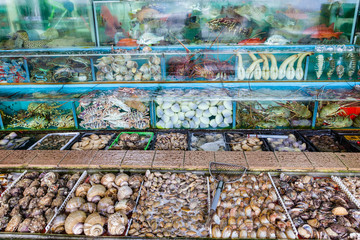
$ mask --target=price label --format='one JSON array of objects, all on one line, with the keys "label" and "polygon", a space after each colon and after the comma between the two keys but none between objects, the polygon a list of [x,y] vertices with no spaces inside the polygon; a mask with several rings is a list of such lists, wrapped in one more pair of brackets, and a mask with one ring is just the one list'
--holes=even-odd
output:
[{"label": "price label", "polygon": [[360,136],[355,136],[357,135],[353,136],[355,135],[345,135],[344,138],[350,141],[360,141]]}]

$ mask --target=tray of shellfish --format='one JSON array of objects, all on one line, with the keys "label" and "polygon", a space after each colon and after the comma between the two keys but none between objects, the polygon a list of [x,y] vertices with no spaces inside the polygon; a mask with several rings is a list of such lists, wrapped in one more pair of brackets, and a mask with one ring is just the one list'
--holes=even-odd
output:
[{"label": "tray of shellfish", "polygon": [[49,233],[74,235],[99,236],[125,236],[128,226],[140,192],[141,185],[143,180],[143,176],[139,174],[114,173],[110,172],[107,173],[98,172],[90,174],[77,186],[69,200],[63,204],[66,205],[53,221]]},{"label": "tray of shellfish", "polygon": [[[238,181],[231,183],[226,183],[220,196],[220,200],[215,213],[211,221],[210,232],[212,238],[221,238],[272,239],[294,239],[297,237],[291,221],[282,205],[275,188],[274,187],[269,176],[264,173],[258,175],[252,174],[246,174]],[[217,182],[210,176],[210,183],[211,197],[213,198],[215,194],[217,186]]]},{"label": "tray of shellfish", "polygon": [[64,150],[81,135],[77,132],[70,132],[68,133],[52,133],[48,134],[42,138],[30,147],[29,146],[28,150]]},{"label": "tray of shellfish", "polygon": [[191,151],[228,151],[228,147],[226,144],[225,137],[224,133],[220,132],[213,132],[198,131],[194,132],[190,132],[189,134],[190,138],[190,147],[189,147]]},{"label": "tray of shellfish", "polygon": [[257,132],[248,131],[244,132],[227,132],[225,133],[226,145],[227,145],[229,150],[232,151],[268,151],[270,150],[268,145],[264,138],[258,137],[260,134]]},{"label": "tray of shellfish", "polygon": [[189,140],[190,140],[189,136],[188,131],[184,130],[172,130],[170,131],[160,131],[156,132],[154,139],[154,149],[157,150],[184,150],[184,151],[188,150],[189,146]]},{"label": "tray of shellfish", "polygon": [[80,173],[72,173],[74,174],[53,172],[49,171],[45,172],[28,172],[26,171],[14,182],[15,184],[1,195],[0,208],[0,231],[10,232],[31,233],[44,233],[46,225],[48,224],[56,213],[56,209],[61,206],[65,199],[80,177]]},{"label": "tray of shellfish", "polygon": [[150,148],[154,136],[154,132],[121,132],[117,137],[111,144],[107,149],[110,150],[146,150]]},{"label": "tray of shellfish", "polygon": [[335,179],[325,176],[319,176],[311,174],[303,175],[282,174],[278,176],[272,176],[276,186],[299,234],[298,238],[307,239],[354,239],[353,235],[359,235],[360,230],[359,226],[360,222],[360,211],[354,202],[350,199],[346,189],[340,186],[339,182],[332,180]]},{"label": "tray of shellfish", "polygon": [[129,230],[128,235],[140,238],[150,237],[155,238],[197,237],[209,237],[209,232],[205,225],[206,220],[208,213],[208,179],[205,175],[200,173],[196,174],[191,172],[151,172],[148,170],[145,174],[144,183],[141,192],[139,202],[135,211],[132,216],[132,223]]},{"label": "tray of shellfish", "polygon": [[66,149],[73,150],[103,150],[110,145],[113,141],[116,135],[115,133],[111,133],[106,132],[100,133],[93,132],[95,133],[85,133],[80,136],[77,140],[66,147]]}]

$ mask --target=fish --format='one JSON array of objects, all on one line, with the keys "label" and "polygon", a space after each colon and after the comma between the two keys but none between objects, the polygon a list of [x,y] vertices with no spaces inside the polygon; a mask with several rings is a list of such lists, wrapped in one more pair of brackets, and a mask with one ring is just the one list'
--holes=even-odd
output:
[{"label": "fish", "polygon": [[116,46],[138,46],[137,41],[136,39],[126,38],[122,39],[121,39],[117,42]]},{"label": "fish", "polygon": [[147,7],[143,7],[142,9],[137,11],[135,14],[131,13],[130,12],[130,17],[132,18],[136,18],[141,24],[145,19],[150,19],[159,18],[160,14],[161,15],[159,11],[155,9]]},{"label": "fish", "polygon": [[265,42],[266,38],[261,39],[259,38],[250,38],[248,39],[243,40],[239,42],[238,41],[238,45],[257,45],[261,44]]},{"label": "fish", "polygon": [[334,32],[334,23],[333,23],[328,27],[327,28],[325,24],[320,24],[322,25],[315,26],[305,29],[303,33],[305,34],[312,35],[309,37],[313,38],[322,39],[327,38],[325,39],[330,39],[333,37],[337,38],[338,39],[343,32]]},{"label": "fish", "polygon": [[155,35],[151,33],[144,33],[137,42],[140,45],[148,45],[155,44],[161,41],[162,40],[164,40],[164,38],[163,36],[161,37]]},{"label": "fish", "polygon": [[104,5],[101,8],[101,16],[105,22],[105,34],[113,39],[118,30],[121,30],[121,24],[116,17],[112,15],[108,7]]},{"label": "fish", "polygon": [[301,11],[297,9],[293,8],[291,8],[289,7],[285,12],[277,11],[277,13],[281,13],[286,15],[288,17],[295,20],[301,20],[308,19],[308,14]]}]

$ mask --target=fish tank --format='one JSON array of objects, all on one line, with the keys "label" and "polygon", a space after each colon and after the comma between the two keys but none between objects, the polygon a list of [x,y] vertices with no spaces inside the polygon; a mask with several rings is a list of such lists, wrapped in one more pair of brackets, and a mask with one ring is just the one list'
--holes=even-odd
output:
[{"label": "fish tank", "polygon": [[1,114],[5,129],[7,130],[26,129],[31,130],[60,129],[75,129],[74,115],[72,109],[72,103],[68,101],[4,101],[0,103]]},{"label": "fish tank", "polygon": [[16,57],[10,57],[6,58],[6,57],[0,59],[0,83],[21,83],[28,82],[25,59],[24,58]]},{"label": "fish tank", "polygon": [[2,25],[0,32],[0,49],[21,49],[44,48],[79,47],[80,46],[95,46],[95,42],[93,26],[93,14],[90,0],[73,1],[67,0],[16,0],[12,1],[0,1],[0,21]]},{"label": "fish tank", "polygon": [[277,88],[264,88],[250,89],[240,88],[238,89],[232,89],[231,92],[233,97],[236,102],[236,128],[251,129],[277,129],[300,128],[312,128],[314,102],[314,98],[301,89],[287,89],[281,90]]},{"label": "fish tank", "polygon": [[96,34],[99,46],[107,46],[112,45],[132,47],[142,45],[158,45],[162,46],[184,44],[201,45],[236,44],[243,45],[266,44],[272,45],[299,44],[347,44],[352,42],[354,36],[356,15],[356,7],[360,3],[356,0],[334,1],[323,0],[315,1],[310,0],[294,1],[280,0],[276,1],[254,0],[237,1],[233,0],[219,1],[168,1],[94,1],[95,23]]},{"label": "fish tank", "polygon": [[165,88],[158,91],[154,97],[155,121],[156,128],[163,129],[199,129],[218,129],[233,128],[233,102],[226,89],[220,88],[194,88],[190,89],[172,88]]}]

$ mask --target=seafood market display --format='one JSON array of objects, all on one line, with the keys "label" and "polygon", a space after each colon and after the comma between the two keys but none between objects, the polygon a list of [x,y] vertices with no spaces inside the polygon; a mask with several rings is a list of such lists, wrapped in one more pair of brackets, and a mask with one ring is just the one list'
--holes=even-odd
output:
[{"label": "seafood market display", "polygon": [[298,231],[301,238],[308,239],[350,239],[349,236],[352,233],[359,233],[359,211],[356,207],[340,189],[338,185],[329,178],[324,177],[318,178],[311,176],[291,176],[282,174],[276,180],[280,193]]},{"label": "seafood market display", "polygon": [[31,138],[31,137],[26,136],[22,137],[20,137],[14,132],[12,132],[8,134],[0,139],[0,150],[13,150],[21,147],[27,144]]},{"label": "seafood market display", "polygon": [[190,150],[195,151],[225,151],[226,149],[225,142],[223,134],[217,133],[198,133],[200,134],[193,133],[191,136]]},{"label": "seafood market display", "polygon": [[[57,129],[67,129],[74,128],[75,126],[73,114],[71,110],[71,104],[68,102],[31,102],[27,104],[26,102],[17,102],[11,104],[11,102],[4,103],[2,104],[6,107],[5,111],[4,122],[7,129],[15,128],[44,129],[50,129],[48,128]],[[13,109],[21,109],[16,111]]]},{"label": "seafood market display", "polygon": [[[234,80],[235,67],[234,62],[235,57],[233,55],[223,54],[219,54],[216,56],[208,56],[204,55],[196,56],[188,54],[184,56],[175,56],[168,59],[167,64],[167,72],[170,78],[174,80],[194,79],[205,80]],[[219,60],[220,57],[228,59],[229,60],[221,61]]]},{"label": "seafood market display", "polygon": [[188,148],[188,140],[187,133],[173,132],[169,132],[171,133],[158,133],[156,137],[155,150],[187,150]]},{"label": "seafood market display", "polygon": [[231,133],[225,134],[228,138],[228,143],[232,151],[263,151],[262,146],[264,143],[263,141],[256,137],[248,137],[241,134]]},{"label": "seafood market display", "polygon": [[[239,181],[225,184],[224,189],[221,194],[219,203],[217,207],[215,215],[212,219],[211,232],[213,238],[224,238],[267,239],[296,239],[297,237],[292,229],[290,221],[287,217],[284,210],[281,205],[275,190],[269,178],[265,173],[258,175],[245,175]],[[216,190],[217,183],[213,178],[209,179],[211,183],[210,187],[214,197]]]},{"label": "seafood market display", "polygon": [[128,53],[118,55],[110,55],[99,58],[95,67],[97,68],[96,79],[98,81],[148,81],[152,80],[155,81],[159,81],[162,79],[161,68],[160,64],[162,59],[156,55],[143,55],[138,57]]},{"label": "seafood market display", "polygon": [[205,225],[207,214],[207,191],[206,177],[189,172],[185,173],[173,173],[169,172],[163,173],[146,171],[145,178],[138,206],[132,216],[133,220],[129,231],[129,235],[142,238],[147,237],[161,238],[162,237],[207,237],[209,232]]},{"label": "seafood market display", "polygon": [[47,224],[55,214],[55,208],[59,208],[72,188],[80,177],[79,173],[71,174],[60,174],[53,172],[45,172],[41,173],[37,172],[30,172],[25,174],[22,178],[10,191],[10,192],[1,196],[0,210],[0,215],[1,219],[0,226],[1,231],[10,232],[35,233],[40,233],[44,231]]},{"label": "seafood market display", "polygon": [[136,174],[130,176],[124,173],[108,173],[104,174],[100,173],[94,173],[89,176],[86,181],[79,185],[75,191],[75,195],[66,204],[65,211],[59,214],[54,220],[51,227],[51,232],[59,234],[64,233],[74,235],[79,235],[83,234],[87,236],[116,235],[125,235],[126,228],[130,219],[130,215],[135,206],[140,186],[143,180],[143,176]]},{"label": "seafood market display", "polygon": [[151,141],[152,137],[152,133],[122,133],[122,134],[118,136],[118,137],[111,146],[109,150],[146,150],[148,143]]},{"label": "seafood market display", "polygon": [[313,136],[307,136],[307,137],[316,148],[320,150],[318,151],[325,152],[347,152],[347,151],[344,146],[341,145],[333,136],[325,135],[315,135]]},{"label": "seafood market display", "polygon": [[286,137],[288,138],[267,138],[267,140],[270,146],[274,151],[287,152],[297,152],[309,150],[307,148],[307,144],[296,138],[294,134],[290,134]]},{"label": "seafood market display", "polygon": [[71,150],[100,150],[105,148],[108,144],[111,139],[112,139],[113,135],[113,134],[88,134],[84,136],[80,139],[80,140],[72,145]]},{"label": "seafood market display", "polygon": [[120,88],[107,91],[96,90],[82,96],[79,100],[79,104],[77,110],[80,128],[88,129],[104,129],[108,128],[112,129],[125,128],[145,129],[150,127],[149,92],[145,90],[132,88]]},{"label": "seafood market display", "polygon": [[35,146],[31,149],[34,150],[59,150],[69,143],[70,140],[74,138],[74,135],[49,135],[41,141],[37,142]]},{"label": "seafood market display", "polygon": [[342,182],[356,199],[359,201],[360,201],[360,178],[358,177],[346,177],[341,179]]},{"label": "seafood market display", "polygon": [[0,82],[13,83],[20,83],[27,82],[26,76],[26,72],[24,66],[24,60],[21,58],[15,58],[9,59],[5,58],[1,58],[0,63]]},{"label": "seafood market display", "polygon": [[156,110],[156,127],[159,128],[228,128],[232,126],[233,120],[232,116],[233,114],[233,106],[232,101],[228,94],[222,89],[210,89],[164,89],[157,93],[155,98]]},{"label": "seafood market display", "polygon": [[73,56],[69,57],[39,57],[29,58],[28,63],[29,63],[30,77],[31,82],[45,83],[62,82],[73,82],[71,81],[80,82],[89,81],[92,79],[91,72],[91,65],[89,57],[80,57]]}]

